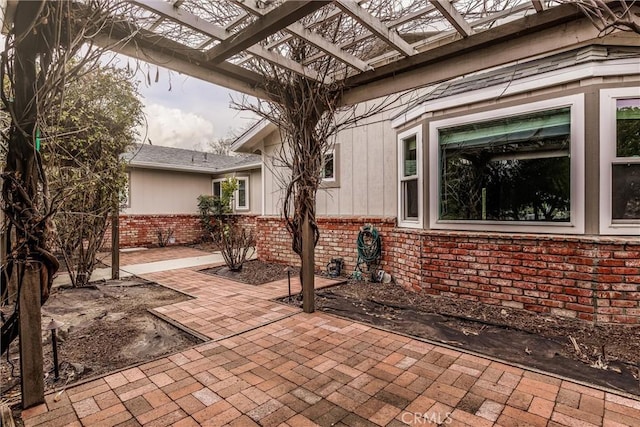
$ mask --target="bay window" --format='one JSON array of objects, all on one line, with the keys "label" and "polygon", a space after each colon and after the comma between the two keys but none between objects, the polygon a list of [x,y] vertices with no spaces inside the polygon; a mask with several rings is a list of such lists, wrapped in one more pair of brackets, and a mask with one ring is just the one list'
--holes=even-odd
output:
[{"label": "bay window", "polygon": [[398,143],[399,163],[398,167],[399,177],[399,204],[398,221],[400,226],[409,227],[422,227],[422,163],[421,158],[422,154],[422,134],[421,127],[417,127],[401,133],[398,135]]},{"label": "bay window", "polygon": [[640,234],[640,88],[602,89],[600,100],[601,104],[600,113],[600,155],[601,161],[600,192],[600,234]]},{"label": "bay window", "polygon": [[433,166],[431,176],[430,224],[432,228],[514,231],[544,231],[576,233],[583,232],[583,205],[582,201],[583,175],[583,130],[582,96],[574,96],[434,122],[430,126],[430,161]]}]

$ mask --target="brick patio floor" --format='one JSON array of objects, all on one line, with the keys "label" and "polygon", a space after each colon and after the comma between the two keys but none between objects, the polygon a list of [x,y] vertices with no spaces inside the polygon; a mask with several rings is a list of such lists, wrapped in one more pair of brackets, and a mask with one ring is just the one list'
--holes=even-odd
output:
[{"label": "brick patio floor", "polygon": [[[196,299],[156,309],[157,313],[212,339],[188,350],[48,395],[44,404],[22,412],[24,426],[196,426],[200,425],[263,426],[394,426],[399,425],[500,426],[640,426],[640,400],[633,399],[406,337],[321,313],[307,314],[271,301],[274,297],[287,295],[287,280],[261,286],[244,285],[187,269],[149,274],[146,278],[193,295]],[[329,285],[329,281],[320,281],[320,286]],[[300,288],[295,282],[294,293]]]}]

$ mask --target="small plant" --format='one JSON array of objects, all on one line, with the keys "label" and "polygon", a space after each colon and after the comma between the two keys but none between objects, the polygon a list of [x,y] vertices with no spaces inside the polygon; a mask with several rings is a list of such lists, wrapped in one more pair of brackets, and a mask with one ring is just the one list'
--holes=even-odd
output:
[{"label": "small plant", "polygon": [[232,207],[233,196],[238,188],[238,182],[236,178],[228,178],[221,183],[221,196],[202,195],[198,197],[198,206],[201,224],[205,232],[219,247],[228,268],[232,271],[240,271],[244,262],[255,252],[255,237],[252,231],[248,232],[233,223],[233,218],[228,215],[233,213]]},{"label": "small plant", "polygon": [[174,236],[174,229],[170,227],[166,230],[166,231],[160,228],[156,229],[156,233],[158,241],[159,246],[162,247],[166,247],[169,243],[173,243],[175,241]]},{"label": "small plant", "polygon": [[255,237],[252,231],[248,231],[244,228],[231,224],[225,224],[222,228],[220,233],[216,234],[214,238],[221,248],[221,252],[228,268],[232,271],[240,271],[244,263],[255,251]]},{"label": "small plant", "polygon": [[202,195],[198,197],[198,207],[201,225],[206,235],[211,237],[219,231],[226,215],[233,213],[231,206],[233,196],[238,187],[238,182],[236,178],[228,178],[221,183],[221,194],[219,197],[214,195]]}]

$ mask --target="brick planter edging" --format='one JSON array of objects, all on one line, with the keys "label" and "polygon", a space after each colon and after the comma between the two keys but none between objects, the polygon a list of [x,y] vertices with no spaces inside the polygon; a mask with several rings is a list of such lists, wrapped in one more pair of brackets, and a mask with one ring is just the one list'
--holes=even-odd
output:
[{"label": "brick planter edging", "polygon": [[[382,238],[382,268],[391,273],[397,283],[408,289],[433,294],[479,301],[487,304],[518,308],[601,323],[640,324],[640,241],[617,237],[516,234],[405,229],[396,227],[396,219],[388,217],[319,217],[317,221],[321,230],[321,237],[316,249],[315,270],[323,270],[332,257],[344,258],[346,274],[352,272],[357,258],[356,239],[361,226],[370,223],[378,229]],[[255,219],[259,231],[257,246],[260,259],[298,265],[300,260],[291,249],[291,240],[281,218],[268,216]]]}]

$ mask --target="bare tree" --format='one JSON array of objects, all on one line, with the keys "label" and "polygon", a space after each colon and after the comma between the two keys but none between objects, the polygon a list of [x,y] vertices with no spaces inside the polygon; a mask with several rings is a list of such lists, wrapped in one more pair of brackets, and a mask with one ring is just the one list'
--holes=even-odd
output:
[{"label": "bare tree", "polygon": [[233,138],[218,138],[213,141],[210,141],[207,145],[207,151],[214,154],[219,155],[229,155],[231,151],[231,146],[233,142]]},{"label": "bare tree", "polygon": [[[325,154],[331,150],[334,139],[338,132],[385,110],[395,103],[403,94],[385,98],[366,106],[340,106],[343,84],[334,81],[333,76],[341,72],[341,68],[333,59],[329,58],[316,67],[317,74],[312,78],[296,72],[278,67],[266,62],[257,62],[254,68],[264,76],[264,90],[268,96],[267,100],[258,99],[251,102],[246,97],[231,104],[235,108],[250,111],[278,126],[282,142],[275,156],[276,163],[287,171],[281,176],[284,191],[283,214],[287,229],[292,237],[292,250],[302,258],[301,281],[308,292],[303,299],[303,309],[308,312],[314,311],[313,300],[313,275],[314,267],[313,250],[319,239],[320,233],[316,218],[316,195],[322,179],[321,174]],[[287,50],[296,61],[304,62],[310,48],[306,44],[293,40],[287,43]]]},{"label": "bare tree", "polygon": [[595,0],[560,0],[561,3],[569,3],[573,4],[580,9],[604,35],[616,30],[629,31],[640,34],[640,2],[634,0],[628,1],[623,0],[617,1]]},{"label": "bare tree", "polygon": [[[7,37],[5,49],[2,53],[0,74],[4,83],[0,97],[11,118],[11,125],[3,137],[7,147],[5,166],[2,175],[2,208],[5,214],[6,258],[3,263],[0,287],[8,290],[10,282],[15,284],[16,309],[1,326],[1,348],[3,353],[18,334],[19,307],[24,303],[31,312],[47,300],[54,276],[60,265],[51,252],[52,232],[52,218],[60,201],[59,197],[52,197],[40,147],[45,125],[41,119],[63,113],[64,92],[70,82],[95,68],[105,49],[94,46],[91,41],[94,36],[116,22],[126,9],[117,2],[105,0],[88,0],[80,4],[70,1],[40,1],[17,2],[13,28]],[[29,358],[33,372],[23,372],[23,406],[27,407],[43,401],[42,373],[41,368],[42,351],[40,343],[40,318],[25,311],[21,328],[32,328],[22,336],[21,346],[24,353],[24,342],[32,340]],[[25,398],[25,377],[32,382]]]}]

